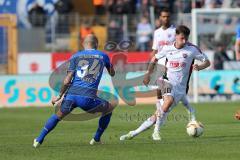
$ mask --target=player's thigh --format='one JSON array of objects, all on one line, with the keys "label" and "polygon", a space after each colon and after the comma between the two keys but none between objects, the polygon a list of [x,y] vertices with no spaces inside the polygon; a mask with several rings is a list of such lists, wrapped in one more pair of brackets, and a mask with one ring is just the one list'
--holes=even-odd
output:
[{"label": "player's thigh", "polygon": [[77,104],[76,102],[77,107],[78,107],[89,113],[104,112],[104,113],[108,111],[111,111],[111,106],[109,102],[105,100],[98,97],[82,97],[82,96],[74,97],[78,100],[76,100]]},{"label": "player's thigh", "polygon": [[171,95],[164,95],[163,100],[164,98],[164,102],[162,108],[162,109],[164,112],[168,112],[171,106],[174,105],[174,97]]},{"label": "player's thigh", "polygon": [[162,110],[165,112],[168,112],[170,107],[174,105],[174,103],[175,93],[174,88],[165,86],[166,87],[162,88],[162,92],[164,93],[163,96],[163,100],[164,102],[162,106]]},{"label": "player's thigh", "polygon": [[113,108],[113,106],[107,101],[103,99],[98,97],[99,98],[95,98],[91,100],[93,101],[89,104],[91,104],[91,109],[87,112],[92,113],[98,113],[96,112],[106,113],[104,114],[112,112]]},{"label": "player's thigh", "polygon": [[61,103],[59,110],[58,109],[57,115],[61,116],[61,118],[62,118],[68,114],[76,107],[75,105],[74,98],[70,95],[66,95]]}]

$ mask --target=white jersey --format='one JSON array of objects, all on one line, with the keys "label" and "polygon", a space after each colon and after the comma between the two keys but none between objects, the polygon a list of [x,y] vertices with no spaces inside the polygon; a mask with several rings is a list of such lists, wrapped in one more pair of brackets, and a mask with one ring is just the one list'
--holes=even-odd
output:
[{"label": "white jersey", "polygon": [[176,28],[172,25],[168,28],[164,30],[161,26],[159,29],[158,29],[154,31],[153,42],[152,50],[153,48],[153,50],[157,50],[159,53],[164,45],[168,45],[172,44],[175,40]]},{"label": "white jersey", "polygon": [[175,48],[174,44],[166,46],[164,46],[160,52],[155,55],[156,58],[159,59],[166,57],[168,61],[166,65],[167,69],[167,77],[170,83],[173,87],[175,91],[176,92],[180,94],[186,94],[186,91],[187,87],[190,77],[194,60],[195,59],[199,60],[203,62],[208,59],[206,55],[202,53],[200,49],[194,45],[190,43],[187,43],[183,48],[179,49]]}]

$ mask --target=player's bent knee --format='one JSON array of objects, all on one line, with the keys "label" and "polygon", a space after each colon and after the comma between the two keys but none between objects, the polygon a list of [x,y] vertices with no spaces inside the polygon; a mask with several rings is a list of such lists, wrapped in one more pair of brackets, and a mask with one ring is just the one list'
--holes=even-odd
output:
[{"label": "player's bent knee", "polygon": [[102,112],[105,114],[113,113],[111,112],[114,110],[114,106],[109,103],[107,109],[104,111]]},{"label": "player's bent knee", "polygon": [[170,108],[174,102],[174,100],[172,96],[165,96],[164,99],[164,103],[162,108],[163,112],[168,112]]}]

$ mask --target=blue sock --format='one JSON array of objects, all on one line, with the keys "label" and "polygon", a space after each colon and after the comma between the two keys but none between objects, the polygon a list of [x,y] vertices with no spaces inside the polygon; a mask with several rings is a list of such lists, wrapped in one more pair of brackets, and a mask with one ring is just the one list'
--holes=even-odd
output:
[{"label": "blue sock", "polygon": [[47,121],[38,138],[37,139],[38,142],[41,143],[42,143],[45,137],[50,131],[54,129],[57,124],[60,120],[56,114],[55,114],[51,116]]},{"label": "blue sock", "polygon": [[94,137],[94,140],[98,142],[99,142],[102,135],[105,129],[107,128],[111,118],[112,114],[113,113],[110,113],[106,115],[101,117],[99,120],[99,125]]}]

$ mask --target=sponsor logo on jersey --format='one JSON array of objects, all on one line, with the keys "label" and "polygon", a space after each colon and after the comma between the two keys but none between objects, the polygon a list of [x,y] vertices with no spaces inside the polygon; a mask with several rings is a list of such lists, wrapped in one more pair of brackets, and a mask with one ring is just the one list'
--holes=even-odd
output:
[{"label": "sponsor logo on jersey", "polygon": [[180,66],[180,62],[176,61],[170,61],[169,63],[171,68],[178,68]]},{"label": "sponsor logo on jersey", "polygon": [[184,62],[173,61],[169,61],[169,64],[171,68],[180,68],[178,67],[184,68],[186,65],[186,63]]}]

